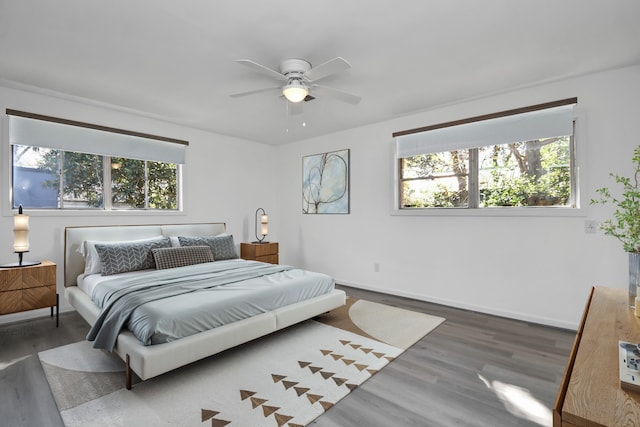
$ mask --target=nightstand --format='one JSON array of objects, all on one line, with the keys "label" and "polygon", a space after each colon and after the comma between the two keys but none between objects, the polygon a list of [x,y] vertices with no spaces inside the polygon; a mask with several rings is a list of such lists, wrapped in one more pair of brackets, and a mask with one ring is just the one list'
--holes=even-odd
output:
[{"label": "nightstand", "polygon": [[279,260],[278,254],[279,250],[278,242],[266,242],[264,243],[241,243],[241,258],[248,260],[254,260],[274,264],[278,264]]},{"label": "nightstand", "polygon": [[56,310],[56,328],[59,321],[59,296],[56,291],[56,264],[50,261],[42,261],[39,265],[8,268],[0,268],[0,315],[48,307],[51,307],[51,316],[53,317],[54,306]]}]

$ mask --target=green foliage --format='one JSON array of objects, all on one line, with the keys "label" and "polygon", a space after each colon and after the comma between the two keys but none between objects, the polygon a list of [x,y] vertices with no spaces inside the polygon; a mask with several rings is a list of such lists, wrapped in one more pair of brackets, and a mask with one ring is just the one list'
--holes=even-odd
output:
[{"label": "green foliage", "polygon": [[[176,180],[177,168],[175,164],[147,161],[145,171],[145,161],[132,159],[113,157],[112,162],[112,170],[111,174],[113,206],[141,209],[145,209],[145,199],[147,200],[149,209],[177,209],[176,192],[177,178]],[[149,184],[145,190],[145,183]]]},{"label": "green foliage", "polygon": [[403,207],[420,208],[434,207],[443,208],[465,207],[468,202],[468,191],[458,191],[452,190],[440,184],[436,184],[437,190],[435,191],[423,191],[417,194],[415,190],[410,187],[408,183],[404,183],[404,196],[405,200],[410,200],[411,205],[406,205]]},{"label": "green foliage", "polygon": [[469,158],[472,151],[479,161],[479,186],[479,207],[529,206],[567,206],[571,200],[571,173],[570,140],[567,136],[485,147],[477,149],[427,154],[403,159],[403,207],[461,207],[468,206],[468,182]]},{"label": "green foliage", "polygon": [[147,164],[149,177],[148,184],[148,200],[149,208],[154,209],[169,209],[174,210],[178,208],[177,203],[177,165],[173,164],[149,161]]},{"label": "green foliage", "polygon": [[[497,167],[491,170],[489,180],[480,190],[480,206],[560,206],[569,204],[571,189],[570,158],[568,141],[553,141],[554,143],[544,141],[536,147],[528,142],[495,147],[499,154],[500,161],[495,163]],[[522,159],[520,174],[507,175],[501,170],[512,167],[516,157]],[[539,160],[539,165],[533,165],[526,153],[537,149],[540,154],[531,157]]]},{"label": "green foliage", "polygon": [[[103,157],[96,155],[72,152],[64,152],[63,162],[64,185],[63,193],[65,201],[76,201],[81,200],[90,207],[98,208],[103,206]],[[58,189],[60,185],[60,176],[58,172],[59,166],[59,159],[63,154],[58,150],[48,150],[43,155],[39,165],[42,169],[57,177],[44,183],[49,187]]]},{"label": "green foliage", "polygon": [[[453,174],[454,164],[466,163],[467,159],[467,150],[461,150],[457,152],[430,153],[404,158],[403,161],[405,178],[427,178],[440,177],[444,175]],[[454,156],[458,157],[454,161]]]},{"label": "green foliage", "polygon": [[112,164],[111,179],[112,202],[114,207],[129,207],[139,209],[145,208],[145,174],[144,161],[140,160],[115,157],[111,159]]},{"label": "green foliage", "polygon": [[[441,207],[445,208],[458,207],[466,207],[468,203],[468,149],[448,152],[423,154],[403,159],[403,178],[409,178],[414,183],[421,182],[423,187],[418,190],[412,186],[411,181],[404,181],[403,186],[403,199],[404,207],[420,208],[429,207]],[[452,181],[456,185],[451,185]]]},{"label": "green foliage", "polygon": [[612,236],[616,238],[622,242],[625,251],[635,253],[640,253],[640,191],[638,178],[640,173],[640,145],[634,150],[632,161],[635,167],[634,178],[624,177],[617,174],[609,173],[610,177],[614,178],[616,184],[622,185],[622,191],[620,196],[613,195],[609,189],[605,187],[596,190],[600,197],[591,200],[591,204],[613,204],[616,208],[612,218],[604,221],[600,225],[601,230],[603,230],[605,235]]},{"label": "green foliage", "polygon": [[[114,157],[111,161],[111,183],[112,203],[115,208],[154,209],[177,209],[177,166],[173,164]],[[59,158],[63,155],[63,174],[64,180],[63,197],[66,204],[75,203],[80,206],[99,208],[103,206],[104,183],[103,156],[71,152],[61,152],[57,150],[50,150],[42,155],[39,167],[55,176],[57,179],[46,181],[45,186],[58,189],[60,185]]]}]

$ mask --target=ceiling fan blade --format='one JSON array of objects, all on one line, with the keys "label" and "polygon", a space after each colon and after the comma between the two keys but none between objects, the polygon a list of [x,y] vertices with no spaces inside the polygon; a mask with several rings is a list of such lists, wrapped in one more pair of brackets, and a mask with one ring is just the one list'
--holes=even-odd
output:
[{"label": "ceiling fan blade", "polygon": [[235,61],[240,64],[248,67],[259,72],[280,80],[287,81],[287,79],[284,75],[277,71],[268,67],[262,65],[250,60],[246,59],[243,59]]},{"label": "ceiling fan blade", "polygon": [[358,104],[362,98],[358,96],[339,90],[330,87],[318,85],[314,85],[312,86],[314,93],[322,95],[326,95],[340,100],[353,105]]},{"label": "ceiling fan blade", "polygon": [[344,71],[352,67],[346,60],[341,57],[337,57],[326,62],[314,67],[310,70],[305,73],[305,77],[309,79],[309,81],[316,81],[326,77],[330,75]]},{"label": "ceiling fan blade", "polygon": [[265,88],[248,91],[229,95],[230,97],[235,98],[247,96],[259,93],[274,91],[281,91],[283,87],[279,86],[275,86],[273,87]]}]

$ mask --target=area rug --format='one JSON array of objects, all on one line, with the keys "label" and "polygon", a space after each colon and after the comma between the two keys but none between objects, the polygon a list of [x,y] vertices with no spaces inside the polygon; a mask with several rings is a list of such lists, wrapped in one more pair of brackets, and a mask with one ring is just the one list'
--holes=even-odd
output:
[{"label": "area rug", "polygon": [[135,383],[132,390],[124,389],[124,364],[116,355],[93,349],[86,340],[38,353],[41,363],[64,422],[66,426],[185,426],[296,427],[305,426],[326,411],[408,348],[443,322],[442,318],[366,301],[349,298],[345,306],[318,317],[149,380]]}]

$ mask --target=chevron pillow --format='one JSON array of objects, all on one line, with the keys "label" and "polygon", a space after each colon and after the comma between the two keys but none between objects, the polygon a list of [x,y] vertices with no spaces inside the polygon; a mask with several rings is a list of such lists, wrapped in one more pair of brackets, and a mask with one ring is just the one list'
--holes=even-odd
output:
[{"label": "chevron pillow", "polygon": [[146,241],[155,241],[165,238],[161,235],[151,238],[131,240],[115,241],[104,241],[86,240],[81,244],[77,250],[77,252],[81,254],[85,260],[85,266],[84,275],[95,274],[101,274],[102,270],[102,265],[99,256],[95,247],[96,244],[135,243]]},{"label": "chevron pillow", "polygon": [[151,250],[158,270],[165,269],[174,268],[215,261],[210,246],[189,246],[187,247],[155,248]]},{"label": "chevron pillow", "polygon": [[102,243],[94,245],[97,251],[102,265],[102,270],[101,274],[104,276],[133,271],[151,269],[155,269],[155,262],[151,250],[155,248],[166,248],[171,247],[169,236],[161,239],[146,241],[119,243]]},{"label": "chevron pillow", "polygon": [[179,236],[178,238],[181,247],[190,246],[204,246],[202,245],[210,246],[212,250],[215,261],[239,258],[238,257],[234,243],[233,236],[229,234],[220,234],[222,235],[212,236],[188,237]]}]

